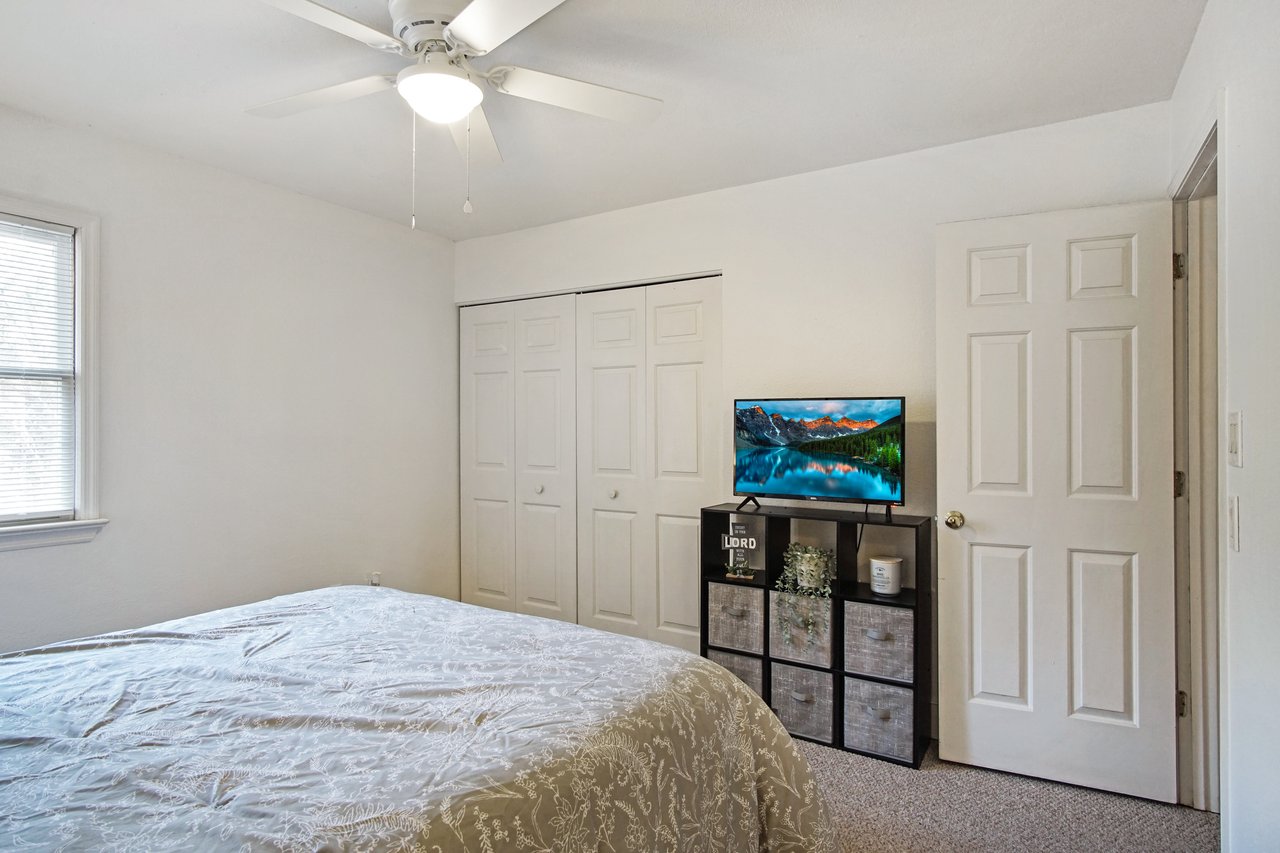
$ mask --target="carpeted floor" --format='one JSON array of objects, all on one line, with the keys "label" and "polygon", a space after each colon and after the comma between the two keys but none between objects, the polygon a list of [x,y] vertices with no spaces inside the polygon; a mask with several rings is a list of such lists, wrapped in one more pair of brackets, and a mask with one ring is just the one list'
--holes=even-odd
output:
[{"label": "carpeted floor", "polygon": [[837,824],[846,853],[897,853],[904,851],[1020,851],[1111,853],[1115,851],[1177,851],[1181,853],[1219,850],[1219,820],[1217,815],[1120,795],[939,761],[932,749],[918,771],[807,742],[797,741],[817,776]]}]

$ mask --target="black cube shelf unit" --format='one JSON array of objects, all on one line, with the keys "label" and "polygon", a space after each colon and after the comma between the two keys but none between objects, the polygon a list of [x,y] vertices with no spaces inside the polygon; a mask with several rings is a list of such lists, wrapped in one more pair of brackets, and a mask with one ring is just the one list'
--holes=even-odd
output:
[{"label": "black cube shelf unit", "polygon": [[[701,654],[733,671],[765,700],[793,736],[917,768],[930,742],[931,714],[933,519],[920,516],[767,505],[755,510],[742,510],[730,502],[701,510]],[[792,520],[827,522],[835,525],[836,576],[830,601],[802,597],[785,603],[792,610],[809,607],[818,629],[802,643],[786,639],[790,623],[776,617],[781,593],[774,591],[783,569],[783,555],[792,540]],[[880,596],[857,578],[859,532],[862,525],[897,529],[910,540],[898,549],[904,560],[904,585],[899,596]],[[728,578],[721,536],[731,532],[731,520],[747,523],[764,563],[751,579]]]}]

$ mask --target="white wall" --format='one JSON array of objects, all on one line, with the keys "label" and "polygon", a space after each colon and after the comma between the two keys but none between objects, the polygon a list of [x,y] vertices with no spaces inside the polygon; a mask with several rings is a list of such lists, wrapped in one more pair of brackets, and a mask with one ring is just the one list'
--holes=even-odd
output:
[{"label": "white wall", "polygon": [[0,553],[0,649],[14,648],[148,622],[317,586],[363,581],[366,570],[382,570],[384,583],[415,591],[457,596],[456,319],[452,296],[451,242],[175,158],[0,109],[0,193],[80,208],[101,217],[100,341],[101,415],[101,510],[112,521],[93,543]]},{"label": "white wall", "polygon": [[909,403],[907,512],[934,513],[934,230],[936,223],[1048,209],[1157,198],[1164,195],[1168,178],[1167,105],[1154,105],[885,159],[658,203],[513,233],[461,242],[456,251],[456,296],[460,303],[671,276],[696,271],[723,269],[725,413],[732,397],[905,393]]},{"label": "white wall", "polygon": [[1280,527],[1272,518],[1280,502],[1280,447],[1270,430],[1280,419],[1280,386],[1274,373],[1280,361],[1280,293],[1276,235],[1280,233],[1280,54],[1276,49],[1280,28],[1280,5],[1273,0],[1210,0],[1172,99],[1172,181],[1181,178],[1212,120],[1219,117],[1219,174],[1221,229],[1220,260],[1225,301],[1225,392],[1227,409],[1245,412],[1245,467],[1227,469],[1227,494],[1240,497],[1241,551],[1230,553],[1221,576],[1223,648],[1223,847],[1236,851],[1275,850],[1280,844],[1280,747],[1275,712],[1280,705],[1280,614]]},{"label": "white wall", "polygon": [[[470,302],[723,270],[724,434],[730,430],[733,397],[904,394],[907,398],[906,513],[936,513],[934,298],[934,236],[937,223],[1053,209],[1159,198],[1165,194],[1168,177],[1168,107],[1163,103],[879,160],[653,204],[457,244],[455,257],[457,301]],[[905,553],[906,544],[881,531],[870,530],[863,553]]]}]

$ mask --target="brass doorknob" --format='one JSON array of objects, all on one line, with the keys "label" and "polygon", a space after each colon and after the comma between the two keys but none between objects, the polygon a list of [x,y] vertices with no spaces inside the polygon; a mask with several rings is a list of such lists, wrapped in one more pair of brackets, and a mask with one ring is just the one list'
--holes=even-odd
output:
[{"label": "brass doorknob", "polygon": [[965,518],[963,514],[958,511],[949,511],[945,517],[944,522],[950,529],[959,529],[965,525]]}]

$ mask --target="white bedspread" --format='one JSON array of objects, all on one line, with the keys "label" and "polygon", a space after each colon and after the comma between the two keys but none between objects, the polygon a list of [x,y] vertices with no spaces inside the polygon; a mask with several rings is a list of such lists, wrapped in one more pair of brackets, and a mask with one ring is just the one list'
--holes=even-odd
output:
[{"label": "white bedspread", "polygon": [[382,588],[339,587],[298,594],[152,626],[0,656],[0,849],[291,850],[750,851],[825,851],[835,848],[824,804],[803,758],[763,702],[720,667],[677,649],[571,625]]}]

